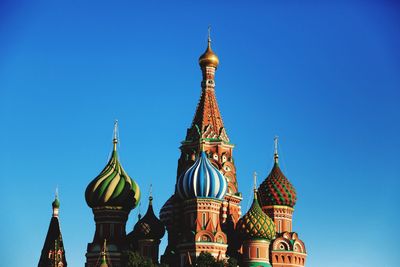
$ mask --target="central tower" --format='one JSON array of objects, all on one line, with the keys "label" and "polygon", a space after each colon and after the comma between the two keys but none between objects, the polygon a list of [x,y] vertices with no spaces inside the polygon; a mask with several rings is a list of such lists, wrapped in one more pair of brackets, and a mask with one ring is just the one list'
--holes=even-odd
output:
[{"label": "central tower", "polygon": [[[167,227],[168,235],[168,246],[162,260],[172,266],[181,266],[189,263],[203,251],[208,252],[221,259],[225,258],[239,249],[236,243],[234,228],[241,215],[240,204],[242,197],[238,190],[233,154],[234,145],[230,141],[225,128],[215,95],[215,73],[220,61],[211,48],[211,39],[209,33],[206,51],[200,56],[199,63],[202,73],[201,94],[192,123],[187,130],[186,137],[180,147],[181,153],[178,163],[175,192],[166,202],[160,212],[160,218]],[[182,185],[183,176],[190,183],[200,177],[193,173],[194,180],[190,178],[188,173],[192,167],[202,163],[212,167],[221,174],[226,184],[226,189],[222,197],[217,197],[212,194],[204,194],[207,188],[194,194],[189,185]],[[188,240],[183,241],[188,230],[195,233],[190,245]],[[200,231],[206,231],[214,232],[213,236],[198,235]],[[215,186],[212,182],[214,178],[209,178],[210,186]],[[199,188],[204,184],[200,183],[193,189]],[[221,246],[211,244],[219,241]],[[200,248],[198,244],[200,241],[204,245]],[[216,185],[221,185],[216,178]],[[212,169],[208,168],[209,172],[213,173]]]}]

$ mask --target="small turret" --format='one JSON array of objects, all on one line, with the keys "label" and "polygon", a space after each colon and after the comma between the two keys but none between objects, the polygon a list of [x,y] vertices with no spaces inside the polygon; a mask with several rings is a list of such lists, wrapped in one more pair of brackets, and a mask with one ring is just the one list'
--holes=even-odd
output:
[{"label": "small turret", "polygon": [[38,267],[51,267],[55,266],[60,267],[66,267],[67,264],[61,231],[59,221],[59,212],[60,202],[58,196],[58,191],[57,189],[54,201],[52,203],[52,216],[49,227],[46,237],[39,262]]},{"label": "small turret", "polygon": [[258,202],[256,184],[256,173],[254,173],[254,199],[251,207],[247,213],[238,221],[237,228],[243,239],[243,245],[242,249],[243,253],[243,264],[240,266],[250,267],[255,266],[270,267],[269,251],[270,243],[275,237],[275,226],[273,220],[263,212]]},{"label": "small turret", "polygon": [[132,247],[136,248],[141,256],[151,259],[154,263],[158,262],[159,250],[159,246],[161,239],[165,234],[165,227],[163,223],[155,216],[153,208],[153,199],[151,185],[150,190],[149,203],[147,211],[143,218],[139,217],[138,221],[134,227],[134,229],[128,236],[128,240],[131,244],[131,248]]}]

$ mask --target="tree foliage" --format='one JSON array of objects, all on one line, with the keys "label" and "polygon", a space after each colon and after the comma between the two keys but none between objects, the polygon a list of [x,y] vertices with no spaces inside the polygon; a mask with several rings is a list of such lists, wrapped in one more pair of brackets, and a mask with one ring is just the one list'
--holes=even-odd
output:
[{"label": "tree foliage", "polygon": [[210,253],[206,252],[201,252],[199,256],[196,259],[196,266],[199,267],[236,267],[238,266],[238,262],[237,260],[233,258],[229,258],[228,261],[220,260],[215,259]]},{"label": "tree foliage", "polygon": [[156,266],[164,267],[168,267],[167,265],[163,264],[159,265],[152,262],[151,259],[143,257],[137,252],[130,250],[128,250],[123,252],[124,256],[124,265],[122,266],[129,267],[158,267]]}]

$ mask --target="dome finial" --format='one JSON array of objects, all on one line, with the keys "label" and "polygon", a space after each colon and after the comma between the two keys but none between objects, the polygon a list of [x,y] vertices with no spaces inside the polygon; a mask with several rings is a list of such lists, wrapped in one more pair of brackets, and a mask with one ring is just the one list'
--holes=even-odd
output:
[{"label": "dome finial", "polygon": [[205,143],[203,140],[200,144],[200,152],[199,150],[200,153],[198,154],[201,154],[201,152],[205,152],[204,145],[205,147]]},{"label": "dome finial", "polygon": [[254,198],[257,199],[257,175],[258,175],[256,171],[255,170],[253,174],[254,184],[254,190],[253,188],[254,192]]},{"label": "dome finial", "polygon": [[212,51],[211,46],[211,27],[209,24],[208,29],[208,36],[207,40],[208,42],[206,51],[201,55],[199,59],[199,63],[201,68],[210,67],[217,68],[219,63],[219,60],[216,54]]},{"label": "dome finial", "polygon": [[275,136],[274,139],[274,161],[277,165],[278,163],[278,157],[279,159],[278,150],[278,136]]},{"label": "dome finial", "polygon": [[152,184],[150,184],[149,195],[149,205],[152,205],[153,196],[152,195]]},{"label": "dome finial", "polygon": [[116,151],[116,149],[118,141],[118,120],[115,120],[114,124],[113,139],[113,150]]},{"label": "dome finial", "polygon": [[57,185],[55,192],[55,198],[53,202],[52,203],[53,213],[53,217],[58,217],[60,204],[58,196],[58,187]]},{"label": "dome finial", "polygon": [[209,25],[208,28],[208,45],[210,48],[211,44],[211,25]]},{"label": "dome finial", "polygon": [[58,189],[58,184],[55,189],[55,199],[58,199],[58,194],[59,196]]},{"label": "dome finial", "polygon": [[101,254],[102,260],[101,258],[101,263],[100,267],[108,267],[106,257],[106,249],[107,245],[106,243],[106,239],[104,239],[103,248]]},{"label": "dome finial", "polygon": [[138,206],[138,220],[139,222],[142,217],[141,212],[141,201]]}]

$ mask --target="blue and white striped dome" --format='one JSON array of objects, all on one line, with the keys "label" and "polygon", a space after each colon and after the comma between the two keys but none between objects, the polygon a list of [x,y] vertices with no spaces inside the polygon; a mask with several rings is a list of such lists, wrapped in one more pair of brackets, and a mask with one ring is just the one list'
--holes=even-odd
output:
[{"label": "blue and white striped dome", "polygon": [[176,190],[181,199],[202,198],[212,198],[223,199],[226,193],[227,189],[227,183],[225,178],[221,172],[215,167],[211,163],[208,159],[205,152],[201,152],[200,156],[199,156],[195,162],[184,174],[179,177]]}]

